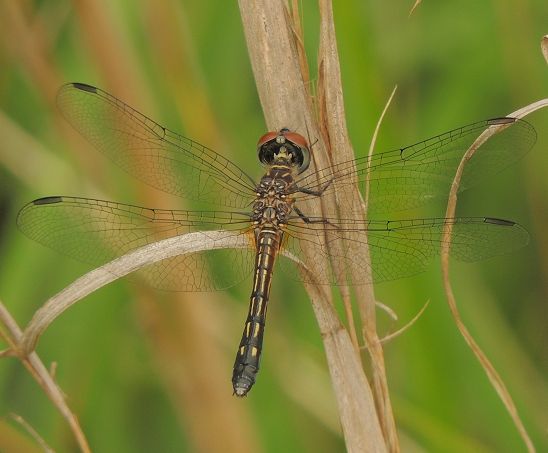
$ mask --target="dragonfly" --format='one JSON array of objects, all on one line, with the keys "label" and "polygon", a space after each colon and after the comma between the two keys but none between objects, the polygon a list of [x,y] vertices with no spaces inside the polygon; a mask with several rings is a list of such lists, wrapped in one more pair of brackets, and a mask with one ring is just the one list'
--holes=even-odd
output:
[{"label": "dragonfly", "polygon": [[[260,363],[267,310],[274,266],[296,280],[307,280],[295,268],[290,256],[305,263],[314,260],[313,282],[323,284],[341,284],[340,275],[334,271],[333,259],[344,267],[354,266],[353,284],[365,284],[408,277],[424,270],[442,246],[444,227],[452,225],[451,256],[464,261],[477,261],[520,248],[528,242],[527,230],[513,221],[490,217],[368,219],[360,212],[341,213],[321,202],[331,196],[343,197],[345,187],[366,182],[369,186],[368,215],[411,209],[447,195],[455,171],[465,152],[482,132],[489,128],[504,125],[504,129],[483,144],[467,165],[462,178],[461,189],[470,187],[521,158],[535,144],[536,132],[528,122],[510,117],[492,118],[454,129],[408,146],[321,168],[316,168],[312,148],[304,135],[287,128],[268,132],[259,139],[256,149],[259,162],[267,168],[258,182],[237,165],[220,154],[161,125],[99,88],[83,83],[70,83],[61,87],[56,101],[67,121],[96,148],[129,174],[159,190],[212,206],[211,210],[179,210],[155,209],[109,201],[69,196],[51,196],[31,201],[20,210],[17,221],[20,230],[33,240],[74,258],[95,265],[101,265],[126,253],[156,241],[192,232],[222,232],[221,236],[212,236],[214,242],[225,236],[244,239],[245,248],[213,247],[209,250],[172,257],[147,266],[138,272],[156,288],[174,291],[209,291],[226,289],[252,274],[253,282],[248,312],[233,368],[232,385],[235,396],[244,397],[255,383]],[[369,250],[369,261],[355,252],[364,246]]]}]

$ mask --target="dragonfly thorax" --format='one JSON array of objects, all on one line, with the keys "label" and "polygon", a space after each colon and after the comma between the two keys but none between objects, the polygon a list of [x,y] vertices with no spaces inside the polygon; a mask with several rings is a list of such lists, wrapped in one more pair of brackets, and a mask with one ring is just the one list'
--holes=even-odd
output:
[{"label": "dragonfly thorax", "polygon": [[278,226],[287,222],[287,219],[293,208],[293,198],[286,196],[291,192],[291,188],[294,184],[293,173],[293,169],[287,166],[281,165],[276,165],[271,167],[261,180],[257,188],[257,197],[253,205],[253,211],[252,218],[256,225],[265,226]]}]

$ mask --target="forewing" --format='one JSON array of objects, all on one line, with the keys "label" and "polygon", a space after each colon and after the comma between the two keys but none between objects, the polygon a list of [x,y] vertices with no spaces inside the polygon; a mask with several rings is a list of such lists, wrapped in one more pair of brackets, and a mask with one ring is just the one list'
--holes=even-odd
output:
[{"label": "forewing", "polygon": [[255,183],[238,166],[215,152],[160,125],[101,89],[80,83],[71,83],[63,86],[58,93],[58,105],[66,119],[93,145],[123,169],[144,182],[160,190],[180,196],[234,208],[242,208],[248,205],[255,192]]},{"label": "forewing", "polygon": [[[78,260],[98,266],[135,249],[154,242],[194,231],[226,230],[227,235],[243,234],[248,235],[249,216],[232,212],[219,212],[151,209],[107,201],[69,197],[48,197],[33,201],[22,208],[18,216],[17,223],[22,232],[33,240]],[[169,258],[144,268],[140,272],[151,285],[164,290],[193,291],[202,291],[222,289],[236,284],[251,272],[254,254],[252,240],[249,240],[250,249],[220,249]]]},{"label": "forewing", "polygon": [[[336,284],[341,281],[336,278],[332,266],[323,264],[336,259],[346,272],[354,272],[353,284],[364,284],[391,280],[411,276],[424,271],[433,258],[439,254],[442,242],[444,228],[450,223],[452,230],[450,256],[462,261],[476,261],[485,259],[523,247],[528,241],[528,234],[524,228],[514,222],[491,218],[462,217],[451,219],[440,219],[436,218],[388,221],[372,221],[324,219],[309,219],[307,224],[298,217],[289,222],[286,232],[285,250],[306,263],[313,263],[311,268],[314,272],[314,279],[325,284]],[[369,266],[360,251],[367,246],[371,258]],[[281,262],[281,267],[288,268],[288,262]],[[293,268],[289,275],[297,275]],[[298,278],[308,280],[308,277],[302,275]]]},{"label": "forewing", "polygon": [[[503,124],[506,128],[497,133],[480,146],[470,161],[466,164],[459,190],[466,189],[480,182],[488,176],[495,174],[518,160],[531,149],[536,140],[536,133],[533,127],[525,121],[512,118],[494,118],[464,126],[407,147],[373,155],[370,160],[366,157],[336,165],[327,169],[307,175],[297,181],[298,187],[311,191],[321,191],[324,187],[326,195],[340,187],[357,182],[363,190],[366,177],[370,180],[369,213],[388,212],[414,208],[434,199],[446,197],[458,166],[464,154],[480,134],[487,129]],[[301,194],[300,199],[312,199],[315,195]]]}]

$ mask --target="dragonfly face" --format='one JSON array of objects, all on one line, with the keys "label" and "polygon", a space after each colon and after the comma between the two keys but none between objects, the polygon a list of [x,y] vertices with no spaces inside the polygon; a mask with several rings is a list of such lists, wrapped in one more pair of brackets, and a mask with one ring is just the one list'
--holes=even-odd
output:
[{"label": "dragonfly face", "polygon": [[[414,208],[428,201],[446,196],[456,169],[464,153],[483,131],[494,126],[505,125],[505,129],[480,146],[464,171],[461,187],[467,188],[520,159],[533,145],[536,137],[534,129],[526,122],[512,118],[496,118],[473,123],[408,146],[320,169],[310,169],[310,147],[302,135],[284,128],[264,135],[257,144],[258,157],[267,170],[258,183],[235,164],[214,151],[164,127],[104,91],[86,84],[72,83],[62,87],[58,96],[58,104],[66,119],[100,151],[129,173],[146,183],[165,192],[217,205],[220,209],[205,211],[152,209],[114,202],[75,197],[57,196],[38,199],[24,206],[18,216],[18,227],[30,238],[79,260],[98,266],[137,248],[159,240],[196,231],[218,231],[216,237],[237,236],[248,248],[230,249],[213,246],[212,250],[166,259],[142,269],[139,273],[154,286],[162,289],[186,291],[220,290],[233,285],[252,273],[253,281],[249,311],[235,361],[232,380],[235,395],[245,396],[254,383],[259,366],[267,308],[274,265],[290,278],[305,279],[283,255],[291,255],[303,263],[314,261],[314,283],[341,284],[330,264],[334,260],[344,267],[353,266],[352,284],[365,284],[410,276],[424,270],[430,260],[439,253],[445,225],[452,224],[451,256],[466,261],[475,261],[516,249],[527,243],[528,235],[524,229],[514,222],[487,217],[366,219],[362,212],[338,212],[339,207],[329,208],[321,200],[327,196],[345,197],[343,187],[368,181],[369,188],[369,215]],[[366,263],[355,250],[368,247],[371,264]]]}]

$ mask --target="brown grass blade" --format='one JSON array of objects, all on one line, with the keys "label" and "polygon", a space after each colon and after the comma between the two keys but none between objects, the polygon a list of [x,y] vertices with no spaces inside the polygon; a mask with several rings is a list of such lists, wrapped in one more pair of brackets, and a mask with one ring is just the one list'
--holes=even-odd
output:
[{"label": "brown grass blade", "polygon": [[[534,452],[535,448],[525,428],[510,394],[503,380],[464,324],[459,313],[449,276],[449,254],[452,228],[449,223],[445,229],[442,242],[441,257],[441,262],[444,287],[449,307],[458,329],[484,370],[493,387],[501,399],[513,421],[529,452]],[[491,126],[482,133],[470,147],[463,157],[456,172],[450,191],[446,213],[446,217],[450,218],[455,217],[457,198],[460,183],[466,164],[473,156],[479,147],[492,136],[510,125],[501,125]],[[548,99],[543,99],[507,115],[509,117],[522,118],[539,109],[548,107]]]},{"label": "brown grass blade", "polygon": [[409,12],[408,16],[410,17],[415,11],[422,2],[422,0],[416,0]]},{"label": "brown grass blade", "polygon": [[[91,451],[87,440],[80,426],[77,418],[71,411],[66,403],[63,393],[54,381],[52,377],[38,356],[34,351],[26,355],[16,354],[22,363],[55,406],[66,420],[73,434],[80,449],[84,453],[90,453]],[[4,305],[0,301],[0,323],[6,328],[0,330],[2,336],[10,347],[11,351],[16,351],[20,350],[20,344],[23,334],[16,322]]]},{"label": "brown grass blade", "polygon": [[[305,125],[313,139],[319,138],[314,147],[313,163],[316,168],[326,168],[330,163],[324,134],[315,120],[312,104],[305,85],[306,77],[301,70],[301,62],[298,51],[299,41],[294,32],[297,28],[290,23],[290,15],[282,2],[240,0],[239,4],[252,66],[267,125],[272,130],[287,126]],[[344,328],[331,304],[331,296],[325,289],[312,285],[305,285],[313,305],[323,339],[345,439],[348,451],[385,451],[386,447],[378,421],[372,395],[359,358],[348,333]],[[311,259],[306,261],[314,274],[315,260]]]},{"label": "brown grass blade", "polygon": [[[321,18],[319,62],[320,72],[318,93],[323,93],[319,100],[320,106],[320,124],[327,138],[333,164],[354,159],[354,154],[347,131],[342,85],[332,6],[330,0],[319,0]],[[398,439],[389,396],[382,346],[376,330],[376,306],[373,285],[359,285],[355,291],[363,328],[363,337],[371,357],[373,389],[380,423],[389,451],[399,451]],[[357,182],[352,186],[338,188],[338,204],[342,217],[345,213],[360,212],[367,216]],[[368,247],[362,245],[354,251],[362,260],[365,266],[371,266]],[[359,270],[348,269],[355,283],[361,283],[357,278]]]},{"label": "brown grass blade", "polygon": [[175,256],[222,248],[244,248],[251,247],[246,235],[227,235],[227,231],[208,231],[207,233],[199,232],[185,234],[156,242],[137,249],[85,274],[46,302],[42,307],[37,310],[25,330],[17,346],[17,352],[19,356],[26,356],[34,350],[39,338],[52,322],[67,309],[91,293],[113,281],[152,263]]},{"label": "brown grass blade", "polygon": [[41,448],[45,453],[55,453],[55,452],[38,433],[24,418],[17,414],[11,412],[10,416],[13,420],[23,427],[36,442]]},{"label": "brown grass blade", "polygon": [[415,324],[422,315],[428,306],[430,301],[426,301],[426,302],[416,315],[408,322],[402,327],[396,331],[383,337],[381,340],[383,344],[388,342],[401,335]]}]

